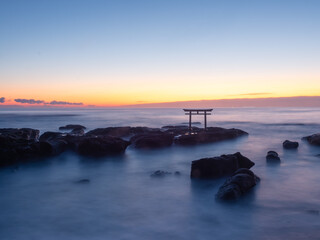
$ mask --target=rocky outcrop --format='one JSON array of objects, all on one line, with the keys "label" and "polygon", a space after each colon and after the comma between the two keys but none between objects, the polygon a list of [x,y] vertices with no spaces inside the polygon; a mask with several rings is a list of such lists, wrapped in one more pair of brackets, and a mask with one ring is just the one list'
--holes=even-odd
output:
[{"label": "rocky outcrop", "polygon": [[228,175],[230,175],[240,168],[245,168],[250,169],[255,164],[251,160],[244,156],[239,152],[234,154],[222,155],[218,157],[206,158],[201,159],[192,161],[190,178],[216,178]]},{"label": "rocky outcrop", "polygon": [[160,132],[160,129],[155,128],[141,127],[132,127],[126,126],[124,127],[114,127],[102,128],[98,128],[90,131],[85,135],[90,136],[107,136],[122,137],[126,137],[131,136],[137,134],[145,134],[149,133]]},{"label": "rocky outcrop", "polygon": [[91,156],[98,157],[111,155],[124,153],[125,150],[130,143],[127,141],[123,140],[123,139],[110,136],[106,136],[90,137],[87,136],[80,139],[76,150],[79,154],[87,156]]},{"label": "rocky outcrop", "polygon": [[174,136],[175,135],[160,132],[160,133],[139,134],[131,138],[130,141],[135,148],[146,149],[150,149],[166,147],[171,146],[173,142]]},{"label": "rocky outcrop", "polygon": [[266,154],[266,159],[267,163],[279,163],[281,162],[280,157],[279,157],[277,152],[273,151],[268,151],[267,156]]},{"label": "rocky outcrop", "polygon": [[255,186],[260,179],[250,170],[245,168],[240,168],[229,178],[224,182],[224,183],[219,189],[216,195],[216,198],[220,200],[236,200],[246,193],[247,192],[253,187]]},{"label": "rocky outcrop", "polygon": [[300,143],[292,141],[286,140],[283,142],[283,148],[288,149],[294,149],[298,148],[299,144]]},{"label": "rocky outcrop", "polygon": [[181,135],[176,138],[175,139],[175,143],[181,145],[192,145],[204,143],[216,142],[226,140],[234,139],[239,137],[242,136],[248,135],[248,133],[239,129],[227,129],[216,127],[209,127],[211,128],[207,128],[207,131],[201,130],[196,129],[192,134],[187,134]]},{"label": "rocky outcrop", "polygon": [[39,145],[37,142],[39,135],[39,130],[32,129],[28,128],[17,129],[9,128],[4,129],[0,129],[0,166],[4,166],[6,165],[13,164],[21,160],[27,159],[35,157],[39,154]]},{"label": "rocky outcrop", "polygon": [[320,133],[316,133],[318,134],[315,134],[301,138],[304,140],[307,140],[310,144],[320,146]]}]

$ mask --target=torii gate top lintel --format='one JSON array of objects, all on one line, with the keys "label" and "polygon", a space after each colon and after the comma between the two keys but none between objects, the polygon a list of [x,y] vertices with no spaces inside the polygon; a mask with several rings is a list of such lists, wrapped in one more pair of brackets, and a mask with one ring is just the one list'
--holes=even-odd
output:
[{"label": "torii gate top lintel", "polygon": [[189,130],[191,130],[191,116],[194,115],[204,115],[204,125],[206,131],[207,125],[207,119],[206,117],[207,115],[211,115],[211,113],[213,109],[182,109],[185,111],[185,115],[189,115]]}]

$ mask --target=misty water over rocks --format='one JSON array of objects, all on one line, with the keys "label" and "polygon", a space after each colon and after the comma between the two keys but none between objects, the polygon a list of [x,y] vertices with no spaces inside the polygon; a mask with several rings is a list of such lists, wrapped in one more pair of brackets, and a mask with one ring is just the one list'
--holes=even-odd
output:
[{"label": "misty water over rocks", "polygon": [[[320,147],[310,145],[300,138],[320,132],[320,109],[312,108],[245,108],[225,109],[221,108],[213,110],[213,115],[208,118],[208,126],[215,126],[227,128],[239,128],[250,134],[235,140],[192,146],[173,146],[155,150],[140,150],[129,147],[123,156],[98,158],[82,157],[69,152],[43,161],[8,167],[0,169],[0,239],[155,239],[284,239],[316,239],[320,234],[320,190],[318,186],[320,179]],[[180,125],[188,120],[181,109],[68,109],[27,110],[8,109],[0,111],[0,128],[18,128],[25,127],[39,129],[42,133],[46,131],[58,131],[58,127],[70,124],[80,124],[87,127],[87,131],[101,127],[134,126],[160,127],[166,125]],[[212,180],[198,180],[190,179],[191,162],[197,159],[235,153],[240,152],[256,164],[250,169],[262,179],[251,191],[236,202],[226,203],[216,201],[215,195],[226,178],[220,178]],[[267,164],[265,155],[271,150],[276,151],[281,159],[281,163],[274,165]],[[299,149],[284,149],[282,144],[286,139],[299,142]],[[150,177],[157,170],[179,174],[166,174],[162,177]],[[195,116],[193,121],[202,123],[203,118]]]}]

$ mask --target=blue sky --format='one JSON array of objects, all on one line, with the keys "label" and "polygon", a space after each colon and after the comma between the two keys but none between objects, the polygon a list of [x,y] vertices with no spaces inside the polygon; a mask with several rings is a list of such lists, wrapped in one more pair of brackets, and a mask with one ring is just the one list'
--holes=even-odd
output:
[{"label": "blue sky", "polygon": [[[80,0],[30,1],[0,0],[0,78],[1,84],[0,97],[13,98],[40,98],[49,101],[57,98],[69,101],[86,101],[90,103],[107,104],[125,97],[124,103],[143,101],[152,102],[177,100],[216,99],[238,94],[271,92],[277,96],[316,95],[315,91],[319,91],[320,38],[320,2],[307,0],[302,1],[258,1],[227,0],[223,1],[104,1],[100,0],[84,1]],[[285,89],[290,83],[297,86],[294,88]],[[59,92],[60,87],[65,87],[65,92]],[[212,94],[207,90],[209,86],[213,88]],[[119,92],[128,86],[124,94]],[[103,99],[104,94],[111,97]]]}]

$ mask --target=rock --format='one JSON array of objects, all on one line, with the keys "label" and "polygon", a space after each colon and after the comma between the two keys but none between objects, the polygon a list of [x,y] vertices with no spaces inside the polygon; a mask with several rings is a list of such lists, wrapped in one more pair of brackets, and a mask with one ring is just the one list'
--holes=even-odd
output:
[{"label": "rock", "polygon": [[256,176],[254,174],[251,170],[247,169],[244,169],[240,168],[234,173],[232,177],[228,178],[224,183],[219,189],[216,195],[216,198],[220,200],[236,200],[251,189],[251,188],[255,186],[260,179]]},{"label": "rock", "polygon": [[85,132],[83,128],[74,128],[70,133],[71,135],[78,136],[82,136],[86,133]]},{"label": "rock", "polygon": [[279,163],[281,162],[280,157],[279,157],[277,152],[273,151],[268,151],[266,158],[266,161],[269,163]]},{"label": "rock", "polygon": [[209,158],[205,158],[193,161],[192,161],[190,178],[216,178],[228,175],[230,175],[240,168],[245,168],[249,169],[255,164],[252,161],[244,156],[239,152],[234,154],[222,155],[218,157]]},{"label": "rock", "polygon": [[70,124],[68,125],[59,127],[59,130],[69,130],[80,129],[84,129],[82,130],[86,129],[86,127],[81,125],[75,124]]},{"label": "rock", "polygon": [[181,145],[191,145],[205,143],[216,142],[225,140],[234,139],[238,137],[248,135],[248,133],[239,129],[227,129],[215,127],[211,127],[206,129],[208,130],[206,131],[198,129],[192,134],[185,134],[175,138],[175,143]]},{"label": "rock", "polygon": [[0,136],[7,138],[9,138],[19,140],[29,140],[34,141],[38,140],[40,131],[35,129],[27,128],[15,129],[17,128],[1,128],[0,131]]},{"label": "rock", "polygon": [[320,133],[316,133],[318,134],[315,134],[301,138],[304,140],[307,140],[310,144],[320,146]]},{"label": "rock", "polygon": [[177,175],[181,175],[182,174],[178,171],[174,171],[176,172],[173,174]]},{"label": "rock", "polygon": [[4,129],[0,129],[0,166],[4,166],[17,163],[21,161],[24,161],[28,159],[33,158],[38,156],[40,151],[39,149],[39,145],[37,144],[37,140],[39,136],[39,130],[27,128],[16,129],[12,128],[6,128]]},{"label": "rock", "polygon": [[76,183],[85,184],[90,183],[90,179],[81,179],[77,181],[76,182]]},{"label": "rock", "polygon": [[85,137],[81,138],[77,147],[77,152],[82,155],[89,156],[99,157],[118,154],[124,153],[125,150],[130,143],[129,142],[119,138],[109,136],[105,136],[103,137],[99,136],[97,137]]},{"label": "rock", "polygon": [[166,147],[171,146],[173,142],[174,135],[166,133],[150,133],[148,134],[139,134],[131,138],[130,141],[133,145],[135,148],[146,149],[150,149]]},{"label": "rock", "polygon": [[116,127],[100,128],[89,131],[86,135],[89,136],[108,136],[121,137],[125,137],[136,134],[144,134],[154,132],[160,132],[160,129],[155,128],[141,127],[132,127],[126,126],[124,127]]},{"label": "rock", "polygon": [[170,174],[172,173],[160,170],[158,170],[154,172],[149,176],[154,177],[162,177],[166,175]]},{"label": "rock", "polygon": [[288,141],[290,140],[285,140],[283,143],[283,148],[288,149],[294,149],[298,148],[299,144],[298,142]]}]

